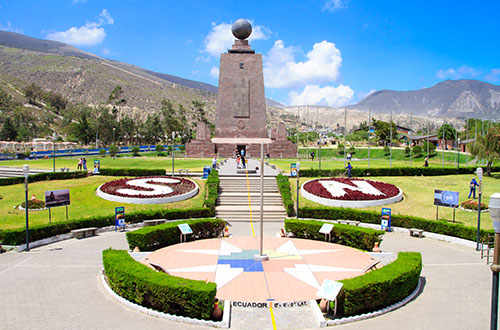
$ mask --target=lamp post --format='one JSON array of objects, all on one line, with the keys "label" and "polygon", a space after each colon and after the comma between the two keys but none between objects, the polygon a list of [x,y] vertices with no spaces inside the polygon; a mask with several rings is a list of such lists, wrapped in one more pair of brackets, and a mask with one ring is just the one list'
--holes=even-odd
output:
[{"label": "lamp post", "polygon": [[480,235],[480,230],[481,210],[481,205],[482,187],[483,169],[479,166],[476,170],[476,175],[478,176],[479,182],[479,190],[478,195],[479,193],[478,202],[478,213],[477,232],[477,245],[476,250],[479,251],[480,249],[479,243]]},{"label": "lamp post", "polygon": [[495,233],[494,246],[494,258],[492,266],[491,264],[491,269],[493,273],[492,284],[492,292],[491,315],[490,330],[497,330],[498,320],[498,301],[499,283],[500,261],[500,193],[495,193],[490,196],[489,211],[490,209],[490,216],[493,222],[494,229]]},{"label": "lamp post", "polygon": [[318,147],[318,157],[319,167],[319,171],[321,171],[321,143],[322,137],[321,139],[321,134],[319,134]]},{"label": "lamp post", "polygon": [[299,191],[300,187],[299,180],[300,166],[300,162],[297,162],[296,169],[297,174],[296,177],[296,183],[297,187],[296,192],[296,211],[297,209],[296,215],[296,219],[300,218],[299,217]]},{"label": "lamp post", "polygon": [[26,250],[29,251],[29,217],[28,196],[28,185],[29,169],[29,165],[25,164],[24,166],[23,164],[23,172],[25,179],[25,210],[26,230]]},{"label": "lamp post", "polygon": [[[461,141],[459,137],[457,140],[457,170],[459,167],[459,163],[460,163],[459,159],[460,155],[460,143]],[[458,132],[457,133],[458,135]]]},{"label": "lamp post", "polygon": [[55,142],[57,135],[54,131],[52,138],[53,146],[53,172],[55,172]]},{"label": "lamp post", "polygon": [[175,136],[176,134],[174,130],[172,133],[172,176],[174,176],[174,163],[175,155],[174,157],[175,149]]},{"label": "lamp post", "polygon": [[113,150],[114,148],[113,153],[113,159],[117,158],[116,157],[116,153],[115,138],[115,132],[116,128],[114,126],[112,130],[113,132]]}]

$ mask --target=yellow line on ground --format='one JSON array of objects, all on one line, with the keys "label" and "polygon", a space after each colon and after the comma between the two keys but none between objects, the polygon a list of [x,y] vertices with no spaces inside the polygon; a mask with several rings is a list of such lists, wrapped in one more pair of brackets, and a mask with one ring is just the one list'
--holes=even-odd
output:
[{"label": "yellow line on ground", "polygon": [[274,330],[278,329],[276,328],[276,324],[273,311],[272,305],[272,301],[270,301],[270,310],[271,318],[273,326],[273,330]]},{"label": "yellow line on ground", "polygon": [[252,218],[251,200],[250,195],[249,178],[248,174],[248,170],[246,170],[247,188],[248,197],[249,209],[250,220],[252,232],[252,234],[255,239],[255,233]]}]

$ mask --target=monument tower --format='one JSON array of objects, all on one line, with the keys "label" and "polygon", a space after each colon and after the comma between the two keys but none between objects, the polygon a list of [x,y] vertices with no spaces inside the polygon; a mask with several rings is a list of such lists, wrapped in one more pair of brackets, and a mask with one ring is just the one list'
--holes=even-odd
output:
[{"label": "monument tower", "polygon": [[[287,158],[296,156],[297,148],[292,142],[286,140],[286,128],[284,124],[278,125],[278,132],[270,138],[266,125],[266,106],[262,60],[262,55],[254,52],[246,39],[251,35],[252,27],[249,21],[245,19],[239,19],[232,25],[232,33],[237,38],[229,51],[221,55],[214,140],[209,141],[206,137],[206,126],[200,123],[198,129],[203,136],[201,141],[198,137],[186,146],[187,156],[195,157],[210,156],[215,153],[223,157],[233,156],[236,149],[245,151],[246,155],[260,156],[260,141],[266,141],[266,152],[271,154],[271,157],[282,157]],[[272,139],[274,143],[269,143]]]}]

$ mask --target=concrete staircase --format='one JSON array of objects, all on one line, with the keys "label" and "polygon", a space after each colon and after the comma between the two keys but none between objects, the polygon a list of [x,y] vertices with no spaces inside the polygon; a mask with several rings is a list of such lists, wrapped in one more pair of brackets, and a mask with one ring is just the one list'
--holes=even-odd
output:
[{"label": "concrete staircase", "polygon": [[[248,178],[248,186],[246,176],[233,176],[220,176],[220,185],[219,196],[216,208],[216,216],[230,222],[250,222],[250,214],[253,222],[260,221],[260,197],[261,181],[260,177],[253,176]],[[272,176],[270,177],[264,177],[264,207],[263,209],[264,221],[269,222],[283,222],[286,217],[286,212],[283,206],[282,200],[276,182],[276,178]]]}]

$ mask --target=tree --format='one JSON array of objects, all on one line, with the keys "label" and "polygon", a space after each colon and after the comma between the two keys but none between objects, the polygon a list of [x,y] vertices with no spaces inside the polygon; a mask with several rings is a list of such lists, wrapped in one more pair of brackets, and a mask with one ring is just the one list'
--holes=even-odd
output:
[{"label": "tree", "polygon": [[494,161],[500,158],[500,128],[495,126],[489,128],[486,135],[482,135],[478,136],[476,143],[472,146],[471,150],[471,154],[476,157],[480,159],[487,159],[487,175],[491,177],[491,167]]},{"label": "tree", "polygon": [[0,132],[0,140],[7,141],[15,141],[17,136],[17,131],[16,127],[10,118],[6,117],[8,118],[4,118],[2,125],[2,128]]},{"label": "tree", "polygon": [[24,91],[29,103],[34,105],[38,105],[38,101],[41,100],[43,93],[41,87],[33,83],[32,84],[26,87]]},{"label": "tree", "polygon": [[[383,140],[385,143],[389,143],[391,141],[389,141],[391,136],[390,131],[391,133],[391,123],[379,120],[373,119],[373,125],[375,128],[375,133],[377,137],[379,140]],[[397,135],[396,126],[394,122],[392,122],[392,137],[393,139],[397,139]]]},{"label": "tree", "polygon": [[204,102],[196,101],[192,101],[192,104],[194,108],[195,112],[195,117],[196,121],[201,121],[207,123],[208,123],[208,119],[206,117],[206,113],[205,108],[206,104]]},{"label": "tree", "polygon": [[449,124],[445,123],[438,129],[437,136],[440,140],[441,139],[443,138],[443,131],[444,129],[444,139],[443,143],[445,147],[447,144],[447,140],[455,140],[456,138],[456,129],[454,128]]},{"label": "tree", "polygon": [[44,93],[43,97],[44,101],[48,103],[51,106],[55,108],[57,114],[58,112],[58,115],[60,111],[66,108],[68,101],[66,98],[64,98],[61,94],[52,92],[48,92]]}]

